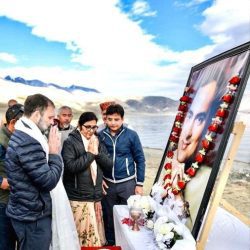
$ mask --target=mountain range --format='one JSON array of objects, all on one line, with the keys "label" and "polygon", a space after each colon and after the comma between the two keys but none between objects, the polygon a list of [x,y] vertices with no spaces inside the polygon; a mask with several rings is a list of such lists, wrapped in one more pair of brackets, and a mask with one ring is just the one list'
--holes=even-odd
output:
[{"label": "mountain range", "polygon": [[[165,112],[176,112],[179,101],[163,96],[155,96],[133,97],[131,96],[123,98],[107,96],[102,93],[97,89],[85,87],[77,85],[73,85],[66,87],[61,86],[58,84],[50,83],[46,83],[40,80],[27,80],[21,77],[12,77],[8,75],[4,78],[0,77],[0,83],[1,93],[0,104],[5,107],[8,100],[13,98],[18,100],[22,104],[27,96],[37,93],[44,94],[54,101],[57,107],[64,105],[70,106],[77,112],[81,112],[85,110],[89,110],[95,112],[99,112],[99,103],[108,100],[112,100],[123,105],[126,111],[131,112],[139,112],[151,114]],[[239,110],[242,113],[249,114],[250,112],[249,106],[250,92],[245,91]]]},{"label": "mountain range", "polygon": [[32,80],[27,80],[21,77],[17,77],[13,78],[9,75],[5,77],[4,80],[10,81],[15,83],[19,83],[31,86],[38,87],[50,87],[50,86],[63,90],[70,92],[72,92],[76,90],[80,90],[86,92],[100,93],[98,90],[91,88],[84,87],[76,85],[72,85],[68,87],[63,87],[57,84],[53,83],[46,83],[42,81],[36,79]]},{"label": "mountain range", "polygon": [[159,96],[146,96],[139,100],[133,99],[128,99],[126,102],[126,103],[133,111],[140,112],[146,112],[150,113],[159,112],[163,112],[176,110],[176,108],[179,103],[179,102],[167,97]]},{"label": "mountain range", "polygon": [[[40,80],[27,80],[21,77],[12,77],[8,75],[0,80],[1,91],[4,98],[0,102],[4,103],[13,98],[17,99],[20,103],[24,102],[26,96],[37,93],[44,94],[53,100],[57,106],[66,105],[71,106],[76,112],[84,110],[89,110],[95,112],[99,112],[99,103],[107,100],[108,97],[98,91],[97,89],[84,87],[76,85],[72,85],[68,87],[63,87],[58,84],[50,83],[46,83]],[[159,96],[133,97],[126,98],[122,100],[116,97],[109,96],[108,100],[114,100],[114,101],[123,105],[126,111],[133,112],[156,113],[176,110],[178,103],[179,102],[167,97]]]}]

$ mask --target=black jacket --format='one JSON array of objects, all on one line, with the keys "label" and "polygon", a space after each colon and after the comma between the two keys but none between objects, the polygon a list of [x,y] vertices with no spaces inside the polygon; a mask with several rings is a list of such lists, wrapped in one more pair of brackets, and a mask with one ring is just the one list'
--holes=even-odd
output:
[{"label": "black jacket", "polygon": [[[107,151],[105,147],[102,143],[99,143],[99,154],[95,156],[95,155],[85,150],[81,136],[80,132],[77,130],[73,130],[69,135],[67,139],[65,140],[62,151],[62,155],[64,163],[64,168],[63,181],[69,200],[76,201],[100,201],[102,198],[102,181],[103,173],[102,169],[112,169],[112,159],[110,159]],[[90,165],[95,159],[97,166],[97,175],[96,186],[94,186],[91,175]]]},{"label": "black jacket", "polygon": [[[3,125],[0,129],[0,186],[4,178],[7,178],[6,173],[4,168],[6,151],[10,137],[11,137],[11,133],[5,125]],[[7,204],[8,202],[9,195],[9,191],[8,189],[6,190],[0,188],[0,203]]]},{"label": "black jacket", "polygon": [[57,184],[61,175],[62,167],[62,162],[59,155],[51,154],[49,155],[48,164],[46,158],[46,154],[38,141],[22,131],[16,130],[11,136],[7,150],[6,157],[5,167],[10,187],[10,194],[9,201],[6,212],[9,217],[22,221],[34,221],[43,217],[51,215],[52,207],[50,192]]}]

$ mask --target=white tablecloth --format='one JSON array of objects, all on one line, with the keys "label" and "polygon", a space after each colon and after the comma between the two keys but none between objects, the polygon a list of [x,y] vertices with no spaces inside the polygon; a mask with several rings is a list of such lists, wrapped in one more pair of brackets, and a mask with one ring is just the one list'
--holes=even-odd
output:
[{"label": "white tablecloth", "polygon": [[[206,246],[206,250],[250,250],[250,232],[249,228],[235,217],[223,209],[222,208],[218,208],[217,212],[212,229],[210,233],[208,241]],[[120,205],[118,206],[114,206],[114,221],[115,229],[116,245],[121,246],[123,250],[154,250],[158,249],[155,244],[153,234],[153,232],[144,228],[145,227],[140,227],[141,230],[138,232],[132,231],[126,224],[122,224],[121,220],[126,217],[129,217],[129,211],[127,207],[128,206]]]}]

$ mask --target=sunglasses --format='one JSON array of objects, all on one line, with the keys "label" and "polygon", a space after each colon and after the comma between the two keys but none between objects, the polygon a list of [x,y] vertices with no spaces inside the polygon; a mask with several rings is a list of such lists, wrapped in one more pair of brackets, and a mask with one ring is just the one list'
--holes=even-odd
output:
[{"label": "sunglasses", "polygon": [[93,130],[94,131],[98,129],[98,126],[96,125],[93,126],[89,125],[82,125],[89,131]]}]

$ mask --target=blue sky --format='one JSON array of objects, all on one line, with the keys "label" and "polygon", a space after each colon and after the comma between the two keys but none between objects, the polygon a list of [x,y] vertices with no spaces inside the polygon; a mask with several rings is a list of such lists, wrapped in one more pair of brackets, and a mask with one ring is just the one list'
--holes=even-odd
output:
[{"label": "blue sky", "polygon": [[212,56],[241,44],[250,40],[250,19],[248,11],[250,7],[249,0],[188,0],[120,0],[99,1],[95,0],[56,0],[52,1],[46,0],[41,1],[23,0],[0,0],[0,76],[3,77],[8,74],[15,76],[21,76],[28,79],[36,79],[68,85],[75,84],[95,88],[107,95],[164,95],[178,97],[182,92],[187,80],[188,75],[192,66]]}]

